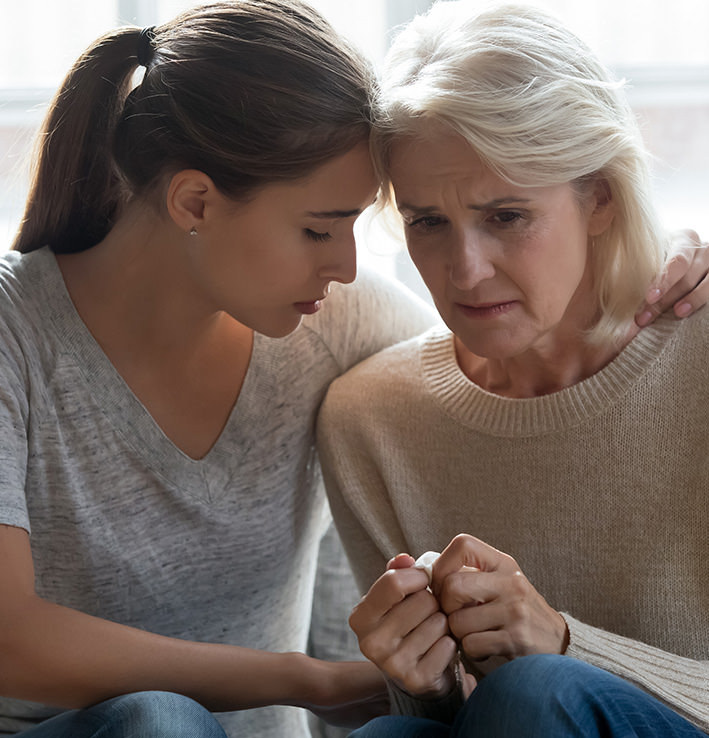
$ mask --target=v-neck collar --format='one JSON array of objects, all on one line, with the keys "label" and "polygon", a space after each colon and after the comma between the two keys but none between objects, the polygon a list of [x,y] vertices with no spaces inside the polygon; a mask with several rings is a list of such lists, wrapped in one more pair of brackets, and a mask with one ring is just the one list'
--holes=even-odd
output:
[{"label": "v-neck collar", "polygon": [[172,442],[121,376],[83,322],[70,297],[54,254],[47,250],[35,254],[45,265],[40,271],[45,294],[43,299],[52,325],[64,350],[73,357],[84,376],[88,390],[116,431],[146,465],[171,485],[189,489],[190,493],[210,502],[220,496],[230,481],[232,469],[238,469],[240,459],[247,451],[249,434],[259,419],[259,398],[270,396],[274,388],[269,386],[269,372],[260,371],[263,336],[255,333],[251,358],[240,393],[219,436],[207,454],[198,460],[190,457]]}]

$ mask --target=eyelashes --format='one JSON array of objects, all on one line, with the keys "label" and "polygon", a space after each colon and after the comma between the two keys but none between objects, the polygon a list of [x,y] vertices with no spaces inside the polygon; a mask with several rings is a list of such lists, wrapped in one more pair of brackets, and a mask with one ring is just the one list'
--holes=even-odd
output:
[{"label": "eyelashes", "polygon": [[304,231],[305,235],[308,239],[317,243],[323,243],[328,241],[332,238],[331,234],[326,232],[322,233],[305,228]]}]

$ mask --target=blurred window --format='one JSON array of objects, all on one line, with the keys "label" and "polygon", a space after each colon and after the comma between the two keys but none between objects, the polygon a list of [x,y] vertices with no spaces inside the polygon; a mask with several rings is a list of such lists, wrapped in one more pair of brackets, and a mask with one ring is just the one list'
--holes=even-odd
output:
[{"label": "blurred window", "polygon": [[[593,3],[580,3],[576,0],[549,0],[545,3],[577,31],[619,75],[630,81],[629,97],[640,119],[647,143],[656,158],[656,185],[659,205],[665,221],[670,227],[693,227],[706,239],[709,235],[709,45],[705,41],[709,22],[709,3],[681,0],[666,3],[659,0],[598,0]],[[89,43],[109,28],[128,23],[142,26],[163,22],[195,2],[188,0],[82,0],[24,0],[18,3],[4,3],[0,12],[0,252],[8,247],[20,218],[27,187],[27,164],[31,141],[51,95],[74,60]],[[429,0],[312,0],[337,29],[349,36],[378,66],[384,55],[393,29],[430,5]],[[395,255],[378,230],[361,232],[361,259],[408,279],[405,257]]]}]

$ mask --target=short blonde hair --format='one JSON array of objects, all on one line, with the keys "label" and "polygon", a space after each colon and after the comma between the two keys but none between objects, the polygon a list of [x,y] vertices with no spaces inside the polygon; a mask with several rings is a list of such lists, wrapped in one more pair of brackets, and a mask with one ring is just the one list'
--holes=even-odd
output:
[{"label": "short blonde hair", "polygon": [[466,139],[488,167],[514,185],[543,186],[571,183],[581,196],[594,181],[605,181],[614,205],[614,220],[608,229],[594,240],[592,251],[594,279],[600,318],[588,336],[594,342],[609,342],[625,331],[662,265],[666,240],[652,206],[649,160],[634,116],[626,100],[622,82],[616,82],[587,46],[556,19],[536,7],[506,3],[475,13],[470,2],[438,2],[426,15],[417,17],[396,37],[386,60],[372,143],[373,155],[384,184],[384,201],[392,200],[388,168],[391,143],[402,135],[422,135],[422,122],[433,120],[444,123]]}]

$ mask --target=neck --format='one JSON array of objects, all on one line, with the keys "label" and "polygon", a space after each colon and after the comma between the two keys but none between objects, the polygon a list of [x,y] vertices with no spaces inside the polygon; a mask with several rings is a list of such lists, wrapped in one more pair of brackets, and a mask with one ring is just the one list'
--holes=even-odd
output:
[{"label": "neck", "polygon": [[509,398],[528,398],[550,394],[572,386],[594,375],[614,359],[637,333],[637,327],[631,326],[622,341],[610,345],[592,346],[580,336],[550,339],[544,346],[526,350],[518,355],[504,358],[489,358],[478,356],[465,347],[459,339],[455,338],[456,357],[460,368],[469,379],[488,392]]},{"label": "neck", "polygon": [[229,322],[235,322],[206,301],[194,283],[181,241],[187,238],[169,219],[162,219],[143,208],[134,208],[118,221],[104,240],[87,251],[56,257],[66,285],[77,310],[91,332],[105,349],[113,344],[130,345],[140,354],[180,352],[218,332]]}]

